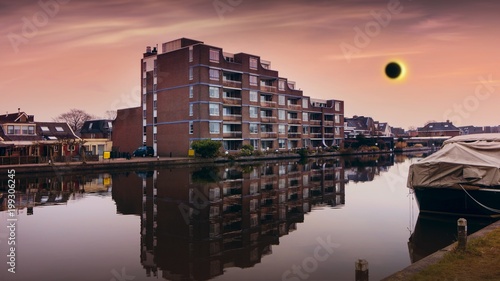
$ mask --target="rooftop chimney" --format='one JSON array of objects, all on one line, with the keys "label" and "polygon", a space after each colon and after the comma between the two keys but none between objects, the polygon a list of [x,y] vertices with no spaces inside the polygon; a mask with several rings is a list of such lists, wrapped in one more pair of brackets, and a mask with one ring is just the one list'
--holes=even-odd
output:
[{"label": "rooftop chimney", "polygon": [[149,53],[147,54],[151,53],[151,46],[147,46],[146,49],[146,53]]},{"label": "rooftop chimney", "polygon": [[18,108],[18,114],[20,114],[20,108]]}]

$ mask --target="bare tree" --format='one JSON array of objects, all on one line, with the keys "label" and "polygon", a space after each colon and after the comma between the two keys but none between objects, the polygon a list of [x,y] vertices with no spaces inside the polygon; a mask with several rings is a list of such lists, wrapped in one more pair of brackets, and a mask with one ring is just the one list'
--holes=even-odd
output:
[{"label": "bare tree", "polygon": [[117,115],[117,111],[115,110],[107,110],[105,113],[105,119],[114,120],[116,119]]},{"label": "bare tree", "polygon": [[67,122],[74,132],[77,133],[82,127],[85,121],[87,121],[93,119],[93,116],[80,109],[71,109],[69,112],[63,113],[58,116],[54,119],[54,121],[63,122]]}]

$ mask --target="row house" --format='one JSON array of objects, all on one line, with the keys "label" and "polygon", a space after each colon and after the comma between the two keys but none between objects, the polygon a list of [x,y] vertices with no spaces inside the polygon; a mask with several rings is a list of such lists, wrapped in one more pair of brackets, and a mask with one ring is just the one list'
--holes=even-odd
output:
[{"label": "row house", "polygon": [[46,159],[54,159],[54,157],[60,157],[77,155],[79,151],[81,140],[73,131],[67,123],[59,122],[34,122],[34,116],[18,110],[18,112],[4,115],[0,115],[0,156],[25,156],[46,157]]},{"label": "row house", "polygon": [[91,120],[85,121],[80,131],[80,136],[83,140],[85,149],[89,154],[103,156],[105,151],[111,151],[113,146],[112,138],[112,134],[113,120],[101,119],[103,120]]},{"label": "row house", "polygon": [[[263,60],[258,56],[244,53],[235,54],[224,52],[222,48],[207,45],[200,41],[183,38],[162,44],[161,49],[148,47],[141,61],[141,83],[142,87],[140,131],[134,126],[134,132],[142,136],[141,142],[133,145],[151,145],[159,155],[186,156],[192,141],[204,139],[220,140],[227,151],[237,150],[247,143],[256,149],[267,150],[286,150],[304,147],[333,146],[341,146],[343,142],[344,102],[339,100],[320,100],[305,96],[301,90],[297,89],[296,83],[280,76],[278,72],[271,69],[271,62]],[[122,117],[118,111],[118,118],[122,119],[115,125],[116,131],[128,131],[121,127],[137,122]],[[115,136],[117,140],[127,136],[120,134]]]},{"label": "row house", "polygon": [[418,136],[422,137],[448,136],[451,137],[460,135],[460,129],[453,125],[453,123],[448,120],[444,121],[446,122],[431,122],[427,123],[424,127],[421,127],[417,128]]}]

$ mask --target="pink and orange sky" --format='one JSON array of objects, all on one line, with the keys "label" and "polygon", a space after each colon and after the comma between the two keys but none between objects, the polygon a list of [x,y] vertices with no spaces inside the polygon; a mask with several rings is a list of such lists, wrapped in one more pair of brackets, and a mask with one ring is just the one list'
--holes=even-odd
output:
[{"label": "pink and orange sky", "polygon": [[[305,95],[318,98],[345,100],[345,116],[364,115],[397,127],[422,126],[429,120],[443,121],[449,119],[457,125],[500,125],[499,105],[500,101],[500,1],[467,1],[395,0],[316,1],[294,0],[272,1],[230,0],[157,0],[136,1],[18,0],[0,4],[1,26],[0,113],[13,112],[19,107],[39,121],[47,121],[72,108],[78,108],[98,116],[104,116],[106,111],[140,105],[140,60],[147,45],[153,46],[182,37],[192,38],[234,53],[243,52],[257,55],[272,62],[271,68],[279,71],[281,76],[296,82]],[[394,59],[405,65],[406,75],[402,80],[392,81],[384,76],[383,71],[386,64]]]}]

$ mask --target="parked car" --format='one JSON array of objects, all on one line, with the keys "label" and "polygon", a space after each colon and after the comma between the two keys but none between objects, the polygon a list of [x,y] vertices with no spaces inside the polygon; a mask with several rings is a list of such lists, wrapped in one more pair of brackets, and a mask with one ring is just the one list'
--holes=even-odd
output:
[{"label": "parked car", "polygon": [[138,147],[133,153],[134,158],[135,157],[142,156],[142,157],[149,156],[154,156],[154,151],[153,147],[149,146],[140,146],[142,147]]}]

